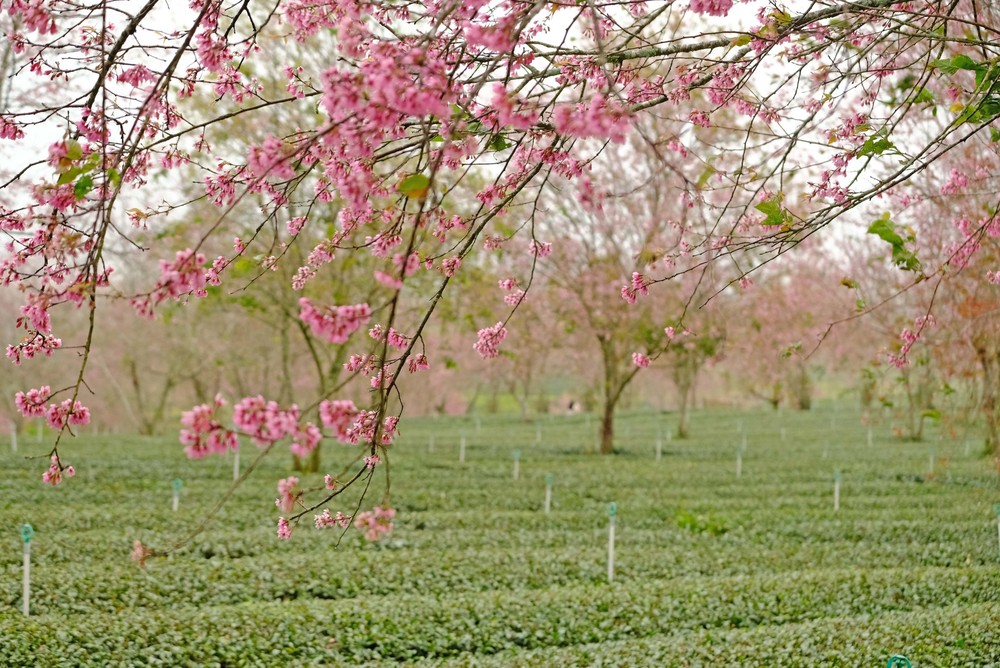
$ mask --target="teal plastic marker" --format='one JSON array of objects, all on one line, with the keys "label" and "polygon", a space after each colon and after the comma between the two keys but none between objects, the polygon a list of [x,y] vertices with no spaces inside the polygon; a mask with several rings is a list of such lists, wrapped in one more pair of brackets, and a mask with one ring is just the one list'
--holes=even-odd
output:
[{"label": "teal plastic marker", "polygon": [[29,616],[30,606],[30,542],[34,534],[33,527],[29,524],[25,523],[20,527],[20,532],[23,542],[23,581],[22,604],[22,611],[25,616]]}]

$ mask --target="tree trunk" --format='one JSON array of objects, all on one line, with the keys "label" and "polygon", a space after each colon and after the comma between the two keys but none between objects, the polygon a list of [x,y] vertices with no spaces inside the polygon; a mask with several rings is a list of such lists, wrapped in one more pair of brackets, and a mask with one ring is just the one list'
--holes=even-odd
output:
[{"label": "tree trunk", "polygon": [[680,352],[673,369],[673,380],[678,393],[679,411],[677,434],[678,438],[688,438],[690,434],[690,411],[692,406],[695,382],[700,363],[696,354],[692,353],[687,354]]},{"label": "tree trunk", "polygon": [[974,344],[983,372],[983,384],[981,410],[983,415],[986,432],[985,436],[984,451],[989,454],[1000,455],[1000,419],[997,392],[1000,385],[1000,353],[987,343],[987,337],[976,337]]},{"label": "tree trunk", "polygon": [[604,405],[603,414],[601,424],[600,454],[612,454],[614,451],[614,417],[616,401],[606,398]]},{"label": "tree trunk", "polygon": [[807,411],[811,409],[811,405],[813,385],[807,366],[804,364],[797,364],[795,370],[795,375],[793,383],[796,405],[799,410]]},{"label": "tree trunk", "polygon": [[599,335],[598,339],[601,349],[604,368],[604,392],[603,413],[601,422],[600,449],[600,454],[610,454],[614,452],[614,413],[620,393],[617,369],[618,362],[611,340]]},{"label": "tree trunk", "polygon": [[690,386],[682,388],[678,385],[679,399],[677,437],[682,439],[690,436]]}]

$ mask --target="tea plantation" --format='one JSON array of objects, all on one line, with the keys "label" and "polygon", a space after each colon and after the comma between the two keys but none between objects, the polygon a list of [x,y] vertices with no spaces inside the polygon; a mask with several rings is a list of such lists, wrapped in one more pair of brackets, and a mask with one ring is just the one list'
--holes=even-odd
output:
[{"label": "tea plantation", "polygon": [[[232,481],[232,460],[188,461],[175,440],[85,436],[71,443],[63,454],[79,473],[55,489],[42,486],[40,478],[46,446],[22,435],[18,454],[0,445],[0,665],[7,666],[722,666],[884,666],[891,655],[905,654],[915,666],[1000,666],[1000,551],[993,505],[1000,497],[995,471],[968,437],[941,438],[933,428],[924,443],[902,443],[877,424],[870,444],[857,414],[843,406],[823,406],[808,413],[708,411],[695,415],[691,440],[667,439],[675,417],[651,413],[624,415],[618,424],[618,455],[593,455],[596,422],[584,416],[544,417],[537,423],[498,417],[407,420],[403,436],[390,453],[391,501],[398,511],[394,533],[371,544],[352,528],[337,545],[338,533],[301,524],[289,542],[276,540],[275,480],[290,474],[290,455],[279,451],[268,457],[197,538],[174,554],[139,567],[128,558],[134,539],[162,548],[195,527]],[[33,524],[31,617],[21,615],[22,550],[18,527]],[[608,583],[608,503],[617,503],[615,581]],[[324,460],[334,474],[346,453],[327,445]],[[366,506],[381,502],[385,471],[373,483]],[[543,512],[546,473],[554,475],[551,513]],[[183,480],[178,512],[171,510],[171,482]],[[835,470],[842,472],[839,512],[833,509]],[[520,451],[520,477],[513,480],[513,450]],[[307,486],[323,484],[320,474],[302,478]],[[466,439],[465,463],[458,462],[462,436]],[[654,456],[659,434],[663,457]]]}]

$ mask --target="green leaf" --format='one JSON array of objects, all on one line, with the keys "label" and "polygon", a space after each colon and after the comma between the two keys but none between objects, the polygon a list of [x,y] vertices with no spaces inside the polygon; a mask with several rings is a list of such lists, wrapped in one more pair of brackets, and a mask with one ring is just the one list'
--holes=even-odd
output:
[{"label": "green leaf", "polygon": [[73,168],[61,173],[57,181],[57,185],[63,185],[75,181],[78,176],[82,173],[82,170],[78,168]]},{"label": "green leaf", "polygon": [[752,36],[745,34],[736,38],[731,42],[731,46],[743,46],[749,44],[752,40]]},{"label": "green leaf", "polygon": [[887,211],[882,217],[873,221],[867,231],[870,234],[874,234],[894,247],[901,246],[905,243],[904,239],[898,233],[896,229],[896,225],[891,221],[889,213]]},{"label": "green leaf", "polygon": [[100,161],[100,155],[97,153],[92,153],[85,162],[82,167],[83,173],[88,173],[96,169]]},{"label": "green leaf", "polygon": [[510,145],[506,140],[502,134],[496,134],[491,140],[489,144],[489,149],[493,151],[502,151],[509,147]]},{"label": "green leaf", "polygon": [[977,63],[969,57],[965,55],[957,55],[949,59],[944,59],[935,61],[930,65],[946,74],[951,75],[955,74],[958,70],[975,71],[985,69],[985,65]]},{"label": "green leaf", "polygon": [[779,196],[774,196],[756,205],[755,208],[766,216],[764,221],[760,224],[768,227],[788,224],[790,216],[781,206]]},{"label": "green leaf", "polygon": [[970,105],[967,109],[966,115],[959,120],[962,122],[969,122],[977,124],[987,123],[1000,116],[1000,98],[994,97],[987,97],[977,105]]},{"label": "green leaf", "polygon": [[1000,141],[1000,130],[994,127],[990,127],[990,134],[991,142],[995,142]]},{"label": "green leaf", "polygon": [[113,187],[117,187],[121,181],[121,177],[120,172],[116,169],[111,169],[107,170],[106,175],[107,180]]},{"label": "green leaf", "polygon": [[858,153],[859,156],[863,156],[880,155],[888,150],[897,148],[893,143],[883,136],[877,134],[868,138],[864,143]]},{"label": "green leaf", "polygon": [[397,185],[396,190],[407,197],[415,199],[421,199],[425,198],[430,186],[430,179],[426,175],[420,174],[413,174],[402,179]]},{"label": "green leaf", "polygon": [[913,233],[909,233],[905,239],[899,232],[899,227],[890,219],[890,215],[887,211],[882,217],[872,222],[868,230],[868,234],[874,234],[892,246],[892,260],[894,265],[906,271],[917,271],[921,270],[921,264],[913,251],[906,248],[906,241],[914,241]]},{"label": "green leaf", "polygon": [[66,158],[73,161],[79,160],[83,157],[83,153],[81,145],[76,140],[70,140],[66,142]]},{"label": "green leaf", "polygon": [[702,173],[699,178],[696,186],[700,189],[704,188],[712,177],[717,174],[717,170],[712,166],[708,165]]},{"label": "green leaf", "polygon": [[925,88],[920,88],[911,100],[915,104],[921,104],[932,103],[936,100],[933,94]]},{"label": "green leaf", "polygon": [[93,178],[89,175],[85,174],[78,179],[74,187],[74,194],[77,199],[83,199],[91,190],[93,186]]}]

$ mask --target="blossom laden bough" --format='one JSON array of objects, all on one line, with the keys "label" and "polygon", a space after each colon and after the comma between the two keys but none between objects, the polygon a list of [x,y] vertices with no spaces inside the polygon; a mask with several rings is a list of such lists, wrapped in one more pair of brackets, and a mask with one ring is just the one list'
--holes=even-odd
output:
[{"label": "blossom laden bough", "polygon": [[[299,457],[312,453],[326,437],[357,446],[356,476],[317,493],[309,511],[371,473],[399,432],[401,374],[430,370],[425,338],[444,294],[513,250],[548,272],[568,242],[589,239],[587,228],[550,236],[544,225],[550,193],[565,193],[574,213],[613,217],[625,196],[603,185],[602,172],[656,193],[657,208],[637,215],[669,224],[677,236],[652,261],[619,268],[610,284],[635,310],[646,307],[650,290],[712,264],[731,273],[721,283],[750,288],[749,272],[872,202],[902,201],[904,184],[925,178],[941,197],[960,197],[996,171],[998,30],[995,10],[933,0],[827,2],[783,9],[756,0],[737,13],[731,0],[602,3],[446,2],[397,4],[374,0],[321,3],[281,0],[273,6],[193,0],[182,20],[154,1],[142,5],[106,0],[87,5],[16,0],[4,6],[3,30],[12,59],[0,134],[11,163],[0,168],[0,284],[17,288],[24,299],[6,355],[14,364],[79,351],[79,374],[69,387],[20,391],[14,401],[24,417],[45,418],[59,439],[92,419],[84,402],[100,301],[127,297],[143,317],[222,291],[251,291],[257,275],[290,265],[288,288],[300,295],[289,311],[320,345],[346,346],[344,368],[359,393],[322,388],[305,408],[270,400],[251,387],[226,416],[220,400],[184,412],[180,440],[191,458],[232,451],[246,438],[265,452],[283,442]],[[905,208],[872,224],[872,233],[890,244],[894,265],[921,278],[949,276],[976,262],[986,240],[1000,236],[995,214],[962,217],[939,267],[918,261]],[[531,308],[531,281],[501,283],[504,313],[471,344],[484,359],[497,359],[517,310]],[[315,281],[363,258],[366,281],[320,297]],[[67,305],[87,311],[87,325],[79,335],[53,331],[52,312]],[[934,169],[972,140],[994,161]],[[691,344],[679,320],[651,338],[678,351]],[[161,259],[153,278],[129,265],[146,248]],[[660,176],[639,182],[631,159],[651,155]],[[904,361],[919,327],[904,334],[897,361]],[[302,261],[289,251],[292,239],[311,243]],[[191,237],[173,241],[163,231],[172,225]],[[925,128],[945,118],[944,130],[929,136]],[[299,51],[329,54],[319,61],[298,57]],[[648,365],[648,353],[635,353],[636,369]],[[290,537],[290,518],[283,518],[278,535]],[[337,398],[366,394],[365,406]],[[979,273],[996,284],[996,267]]]}]

